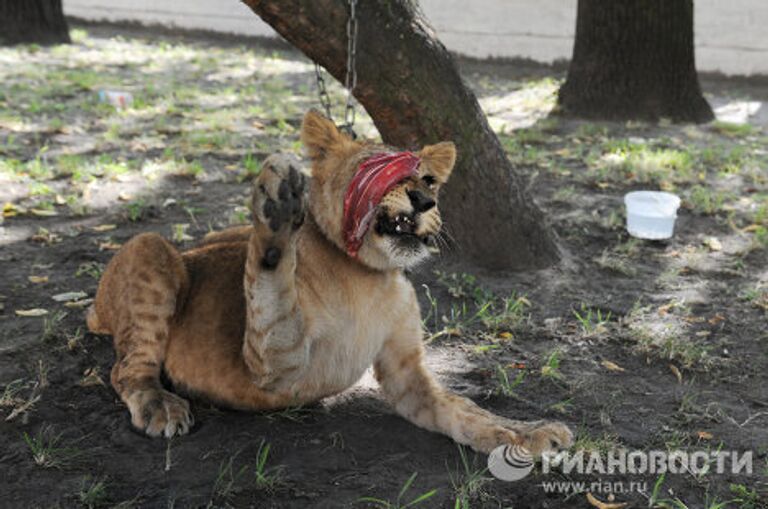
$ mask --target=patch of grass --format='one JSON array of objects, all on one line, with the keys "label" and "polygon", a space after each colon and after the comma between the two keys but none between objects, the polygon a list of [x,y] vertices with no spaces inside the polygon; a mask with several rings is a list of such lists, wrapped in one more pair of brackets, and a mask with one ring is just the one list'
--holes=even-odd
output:
[{"label": "patch of grass", "polygon": [[138,199],[133,201],[132,201],[125,206],[125,211],[126,217],[129,221],[133,222],[137,222],[143,219],[147,205],[144,199]]},{"label": "patch of grass", "polygon": [[267,466],[271,445],[262,440],[256,454],[256,463],[254,466],[254,483],[257,489],[272,492],[283,483],[282,470],[281,466],[275,467]]},{"label": "patch of grass", "polygon": [[604,145],[604,152],[598,157],[594,157],[589,161],[590,169],[590,176],[599,182],[612,182],[620,184],[634,183],[653,184],[663,189],[674,189],[675,185],[693,181],[695,176],[693,171],[694,159],[690,152],[666,148],[652,148],[645,144],[632,143],[626,140],[612,140]]},{"label": "patch of grass", "polygon": [[727,196],[723,193],[701,185],[696,185],[689,190],[687,194],[687,199],[693,211],[706,215],[713,215],[724,210],[724,206]]},{"label": "patch of grass", "polygon": [[562,354],[561,350],[555,349],[548,355],[546,360],[540,370],[542,377],[554,379],[562,379],[563,375],[560,371],[561,356]]},{"label": "patch of grass", "polygon": [[737,484],[733,483],[728,487],[735,498],[731,501],[738,505],[738,509],[758,509],[765,508],[765,498],[754,489],[752,489],[743,484]]},{"label": "patch of grass", "polygon": [[284,419],[289,421],[298,423],[303,422],[312,414],[312,410],[301,405],[296,405],[292,406],[288,406],[280,410],[267,413],[266,417],[271,420],[276,419]]},{"label": "patch of grass", "polygon": [[75,277],[80,277],[86,275],[96,280],[100,279],[101,275],[102,275],[105,268],[104,264],[94,261],[89,262],[85,262],[79,265],[75,273]]},{"label": "patch of grass", "polygon": [[730,505],[732,501],[718,501],[717,497],[710,497],[709,493],[706,492],[704,504],[700,506],[690,506],[680,498],[676,497],[673,499],[660,499],[666,474],[661,474],[655,483],[652,491],[648,499],[648,507],[654,509],[725,509]]},{"label": "patch of grass", "polygon": [[234,463],[239,453],[234,455],[220,465],[219,470],[212,489],[212,501],[215,500],[228,502],[233,497],[242,490],[248,473],[249,465],[243,465],[239,468],[235,468]]},{"label": "patch of grass", "polygon": [[242,206],[238,206],[233,210],[228,219],[228,225],[241,225],[250,223],[251,219],[251,215],[250,211],[248,207]]},{"label": "patch of grass", "polygon": [[613,250],[606,249],[602,252],[600,257],[595,258],[594,261],[600,268],[621,274],[627,277],[633,277],[637,275],[637,270],[626,256],[619,255],[613,252]]},{"label": "patch of grass", "polygon": [[748,123],[736,123],[720,121],[713,121],[710,125],[713,130],[718,133],[730,137],[737,138],[746,137],[757,133],[757,129]]},{"label": "patch of grass", "polygon": [[28,386],[24,379],[16,379],[6,384],[0,396],[0,407],[14,407],[24,402],[23,398],[19,397],[20,393]]},{"label": "patch of grass", "polygon": [[485,486],[493,479],[487,476],[487,468],[482,461],[480,466],[477,465],[478,461],[478,455],[474,454],[472,460],[469,459],[467,449],[459,444],[458,448],[460,461],[460,470],[455,474],[449,470],[450,481],[454,491],[455,500],[454,509],[470,509],[473,503],[477,503],[483,507],[485,500],[489,497],[489,493],[485,490]]},{"label": "patch of grass", "polygon": [[636,341],[638,350],[642,353],[668,361],[676,361],[684,368],[697,368],[710,369],[713,360],[709,354],[710,347],[691,340],[673,331],[655,331],[643,326],[632,327],[631,336]]},{"label": "patch of grass", "polygon": [[595,436],[591,435],[586,429],[580,428],[577,432],[571,450],[576,451],[596,452],[604,455],[618,448],[620,444],[616,435],[604,431],[601,435]]},{"label": "patch of grass", "polygon": [[553,200],[560,202],[569,203],[573,198],[576,194],[576,187],[573,185],[567,185],[569,186],[560,187],[553,195]]},{"label": "patch of grass", "polygon": [[373,504],[383,509],[404,509],[416,506],[424,502],[432,497],[437,493],[438,489],[433,489],[415,497],[408,502],[402,500],[410,489],[418,474],[416,471],[406,480],[394,501],[371,497],[362,497],[357,501]]},{"label": "patch of grass", "polygon": [[513,380],[510,379],[506,368],[499,364],[496,367],[496,375],[498,386],[497,392],[507,396],[516,396],[516,390],[522,383],[525,377],[525,371],[520,369]]},{"label": "patch of grass", "polygon": [[594,309],[590,307],[586,303],[582,303],[579,310],[571,310],[581,328],[583,336],[592,336],[601,334],[606,331],[606,326],[610,321],[612,315],[610,311],[604,313],[600,308]]},{"label": "patch of grass", "polygon": [[78,494],[78,498],[81,504],[90,509],[94,509],[107,505],[108,496],[105,478],[98,479],[88,476],[83,479]]},{"label": "patch of grass", "polygon": [[449,315],[441,318],[447,329],[460,333],[463,329],[476,324],[481,324],[485,327],[494,331],[515,329],[525,323],[529,318],[527,311],[531,304],[527,297],[514,294],[504,298],[497,298],[493,293],[481,286],[473,275],[464,273],[458,274],[435,271],[439,283],[447,289],[450,296],[460,302],[452,303]]},{"label": "patch of grass", "polygon": [[241,165],[243,169],[243,172],[239,178],[239,181],[250,180],[256,177],[261,173],[262,165],[261,160],[250,153],[246,154],[242,160]]},{"label": "patch of grass", "polygon": [[81,451],[75,448],[62,446],[62,433],[56,434],[51,426],[46,425],[41,427],[37,434],[33,436],[23,433],[23,439],[29,448],[33,460],[35,464],[43,468],[62,468],[68,464],[81,454]]},{"label": "patch of grass", "polygon": [[42,341],[49,342],[61,336],[62,332],[59,327],[67,315],[67,313],[63,311],[56,311],[53,313],[44,317],[43,322]]}]

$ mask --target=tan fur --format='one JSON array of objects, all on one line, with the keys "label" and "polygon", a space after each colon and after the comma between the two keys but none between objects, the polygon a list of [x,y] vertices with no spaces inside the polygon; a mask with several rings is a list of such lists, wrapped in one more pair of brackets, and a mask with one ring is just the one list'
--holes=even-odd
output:
[{"label": "tan fur", "polygon": [[[359,162],[385,147],[353,141],[317,112],[309,112],[303,121],[302,140],[313,163],[308,196],[296,162],[287,156],[270,156],[254,185],[252,226],[231,229],[208,236],[200,247],[181,253],[157,234],[142,234],[128,242],[107,266],[87,322],[92,331],[113,334],[118,358],[112,373],[112,385],[128,407],[134,425],[152,435],[186,434],[193,421],[186,401],[160,387],[159,376],[162,366],[177,387],[227,406],[244,409],[270,409],[311,402],[339,392],[354,384],[372,363],[383,392],[396,411],[419,426],[449,435],[455,440],[485,453],[502,444],[519,443],[536,455],[549,448],[570,445],[573,437],[567,427],[558,423],[512,421],[486,412],[467,399],[445,391],[425,368],[420,313],[414,290],[401,269],[419,262],[426,255],[427,247],[370,229],[355,261],[344,252],[341,229],[344,192]],[[439,186],[447,181],[456,158],[455,147],[449,142],[423,148],[420,174],[393,188],[380,203],[382,221],[406,213],[415,219],[415,238],[425,239],[438,233],[441,223],[436,206],[419,213],[407,194],[416,191],[436,201]]]}]

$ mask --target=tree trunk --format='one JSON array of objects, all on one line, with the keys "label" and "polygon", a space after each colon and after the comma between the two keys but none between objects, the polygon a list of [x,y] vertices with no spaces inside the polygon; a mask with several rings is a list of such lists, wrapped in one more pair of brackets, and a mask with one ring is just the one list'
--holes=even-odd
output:
[{"label": "tree trunk", "polygon": [[693,0],[578,0],[576,35],[573,54],[566,81],[560,89],[559,102],[565,114],[588,118],[619,120],[655,120],[666,118],[676,122],[704,122],[713,119],[712,110],[702,95],[695,67],[693,32]]},{"label": "tree trunk", "polygon": [[[448,233],[452,236],[464,258],[486,268],[519,270],[548,266],[557,260],[559,254],[552,231],[545,223],[541,212],[525,191],[522,179],[516,174],[471,91],[463,83],[450,55],[416,11],[412,0],[366,0],[358,3],[357,82],[354,95],[371,116],[385,143],[404,148],[411,148],[449,139],[456,144],[458,153],[457,165],[441,199],[441,209]],[[346,24],[348,16],[347,2],[335,0],[243,0],[249,7],[288,41],[343,82],[346,74]]]},{"label": "tree trunk", "polygon": [[694,61],[693,30],[693,0],[579,0],[576,22],[576,40],[567,79],[560,90],[560,104],[565,114],[581,117],[614,120],[655,120],[666,118],[676,122],[706,122],[713,119],[712,109],[702,95]]},{"label": "tree trunk", "polygon": [[11,45],[25,43],[34,43],[46,45],[70,42],[68,27],[63,12],[61,0],[0,0],[0,45]]}]

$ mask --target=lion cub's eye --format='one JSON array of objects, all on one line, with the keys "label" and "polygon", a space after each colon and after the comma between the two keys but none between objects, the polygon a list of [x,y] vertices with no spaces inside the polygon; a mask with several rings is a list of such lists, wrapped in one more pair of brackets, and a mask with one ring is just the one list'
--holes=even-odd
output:
[{"label": "lion cub's eye", "polygon": [[427,186],[431,188],[435,186],[436,182],[436,178],[430,175],[425,175],[422,179],[422,180]]}]

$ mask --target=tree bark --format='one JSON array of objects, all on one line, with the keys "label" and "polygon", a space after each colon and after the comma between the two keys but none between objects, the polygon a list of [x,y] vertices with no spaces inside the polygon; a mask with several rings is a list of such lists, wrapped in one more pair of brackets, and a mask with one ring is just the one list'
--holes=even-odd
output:
[{"label": "tree bark", "polygon": [[70,42],[68,27],[63,12],[61,0],[0,0],[0,45],[10,45],[26,43],[35,43],[43,45],[47,45]]},{"label": "tree bark", "polygon": [[[385,143],[406,149],[446,140],[452,140],[457,146],[458,162],[440,200],[447,230],[456,242],[462,257],[484,268],[518,270],[545,267],[558,260],[559,253],[552,231],[545,223],[542,213],[525,191],[523,181],[515,172],[471,91],[463,83],[450,55],[433,34],[411,0],[366,0],[358,3],[357,84],[353,94],[371,116]],[[348,17],[347,1],[335,0],[243,0],[250,8],[288,41],[342,82],[346,74],[346,24]]]},{"label": "tree bark", "polygon": [[693,28],[693,0],[578,0],[576,35],[573,54],[566,81],[560,89],[559,102],[565,114],[588,118],[619,120],[655,120],[666,118],[676,122],[706,122],[713,118],[712,110],[702,95],[695,66]]}]

